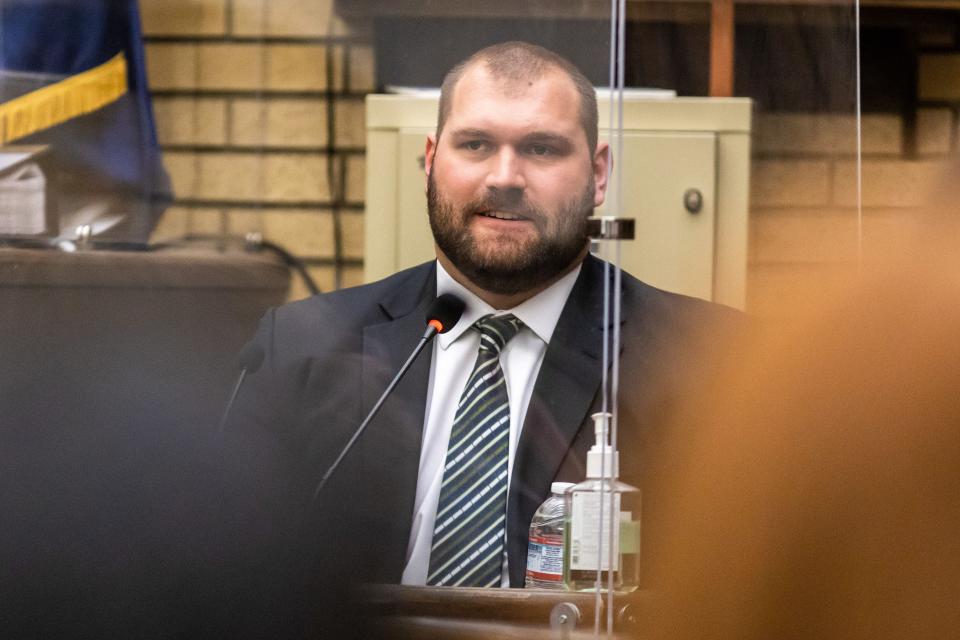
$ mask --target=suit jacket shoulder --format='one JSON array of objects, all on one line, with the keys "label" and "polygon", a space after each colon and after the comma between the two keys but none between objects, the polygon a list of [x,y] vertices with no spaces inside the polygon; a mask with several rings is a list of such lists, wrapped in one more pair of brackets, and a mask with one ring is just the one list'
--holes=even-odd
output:
[{"label": "suit jacket shoulder", "polygon": [[[397,273],[377,282],[330,292],[280,306],[267,313],[261,323],[261,330],[256,339],[267,339],[268,355],[274,350],[277,356],[296,357],[310,357],[322,353],[323,347],[333,340],[341,340],[346,336],[362,333],[363,327],[387,321],[412,312],[435,291],[435,263],[429,262]],[[270,333],[263,336],[265,324]]]},{"label": "suit jacket shoulder", "polygon": [[[364,355],[373,343],[364,335],[375,327],[394,324],[404,319],[424,325],[417,312],[432,300],[435,289],[435,263],[426,263],[373,283],[314,296],[269,310],[264,316],[253,339],[264,351],[265,357],[258,371],[249,376],[231,417],[230,429],[254,436],[262,432],[273,435],[279,446],[297,454],[296,460],[310,460],[310,453],[337,439],[337,433],[358,424],[357,416],[362,408],[361,390],[364,386],[364,376],[374,368],[386,370],[393,362],[378,362]],[[410,348],[417,341],[415,330]]]}]

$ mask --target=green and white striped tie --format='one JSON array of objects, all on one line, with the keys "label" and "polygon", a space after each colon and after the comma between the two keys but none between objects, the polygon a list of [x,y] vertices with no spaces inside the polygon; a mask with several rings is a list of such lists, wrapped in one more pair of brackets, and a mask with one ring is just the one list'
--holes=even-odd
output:
[{"label": "green and white striped tie", "polygon": [[522,321],[510,315],[482,317],[474,326],[481,332],[480,347],[475,366],[458,404],[449,441],[434,529],[427,583],[431,585],[492,587],[500,585],[506,517],[510,412],[505,380],[499,361],[500,350],[521,329]]}]

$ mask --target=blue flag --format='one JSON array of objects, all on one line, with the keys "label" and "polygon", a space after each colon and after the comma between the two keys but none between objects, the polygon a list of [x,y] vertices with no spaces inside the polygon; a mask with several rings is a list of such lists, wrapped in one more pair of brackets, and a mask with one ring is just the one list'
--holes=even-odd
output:
[{"label": "blue flag", "polygon": [[106,105],[20,139],[17,144],[51,144],[49,156],[56,191],[55,196],[62,220],[84,220],[92,216],[101,221],[118,221],[97,237],[117,243],[144,244],[172,196],[169,179],[163,167],[147,85],[139,12],[136,0],[5,0],[0,3],[0,71],[0,85],[4,84],[3,77],[16,78],[16,82],[8,82],[1,99],[5,101],[27,92],[30,78],[39,86],[49,86],[104,65],[120,56],[126,61],[126,92]]}]

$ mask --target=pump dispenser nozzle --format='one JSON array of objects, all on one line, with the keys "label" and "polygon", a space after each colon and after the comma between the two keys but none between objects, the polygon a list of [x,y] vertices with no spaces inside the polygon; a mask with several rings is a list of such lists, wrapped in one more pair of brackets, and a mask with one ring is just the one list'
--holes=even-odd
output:
[{"label": "pump dispenser nozzle", "polygon": [[619,453],[610,446],[609,439],[609,426],[612,415],[608,412],[599,412],[592,415],[594,421],[595,437],[595,444],[587,453],[587,478],[600,478],[604,475],[608,478],[617,479],[619,471]]}]

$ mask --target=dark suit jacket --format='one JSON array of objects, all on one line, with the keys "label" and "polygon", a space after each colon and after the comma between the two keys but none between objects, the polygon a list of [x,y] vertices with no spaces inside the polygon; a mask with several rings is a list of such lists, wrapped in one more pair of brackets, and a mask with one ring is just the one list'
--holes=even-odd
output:
[{"label": "dark suit jacket", "polygon": [[[256,338],[267,355],[261,369],[249,378],[228,429],[251,440],[254,452],[244,465],[256,471],[260,486],[249,488],[256,494],[267,484],[276,494],[301,496],[297,509],[312,514],[310,528],[327,534],[327,544],[352,546],[351,576],[369,580],[399,582],[411,527],[431,357],[429,349],[420,356],[317,501],[309,500],[314,487],[424,333],[426,308],[435,297],[435,263],[427,263],[372,284],[314,297],[272,310],[263,319]],[[590,415],[599,410],[602,372],[602,318],[604,262],[588,256],[563,312],[544,357],[520,436],[509,490],[507,537],[511,586],[523,586],[529,522],[555,480],[579,482],[585,475],[585,453],[595,440]],[[641,487],[658,473],[645,460],[658,439],[657,432],[703,358],[702,328],[729,314],[716,305],[655,289],[625,274],[622,281],[620,416],[621,479]]]}]

